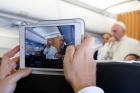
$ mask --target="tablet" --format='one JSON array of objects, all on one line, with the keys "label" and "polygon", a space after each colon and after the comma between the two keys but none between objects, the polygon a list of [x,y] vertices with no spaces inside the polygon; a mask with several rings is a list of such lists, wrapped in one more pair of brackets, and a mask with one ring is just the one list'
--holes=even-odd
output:
[{"label": "tablet", "polygon": [[80,45],[82,40],[83,40],[84,36],[85,27],[84,22],[82,19],[67,19],[63,20],[52,20],[40,22],[38,24],[32,25],[21,26],[20,37],[20,68],[30,67],[33,69],[33,73],[42,74],[42,73],[45,74],[52,73],[56,75],[60,72],[64,71],[63,70],[63,62],[65,53],[67,46],[71,45],[75,45],[76,46]]}]

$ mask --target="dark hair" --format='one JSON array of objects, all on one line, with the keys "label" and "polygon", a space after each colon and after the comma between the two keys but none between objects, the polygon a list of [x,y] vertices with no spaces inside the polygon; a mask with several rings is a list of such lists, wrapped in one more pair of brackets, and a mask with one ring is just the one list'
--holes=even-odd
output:
[{"label": "dark hair", "polygon": [[111,37],[112,36],[109,32],[105,32],[107,33],[102,34],[102,36],[106,34],[110,36]]},{"label": "dark hair", "polygon": [[136,61],[140,58],[137,54],[128,54],[125,58],[125,59],[129,56],[134,56],[137,60]]}]

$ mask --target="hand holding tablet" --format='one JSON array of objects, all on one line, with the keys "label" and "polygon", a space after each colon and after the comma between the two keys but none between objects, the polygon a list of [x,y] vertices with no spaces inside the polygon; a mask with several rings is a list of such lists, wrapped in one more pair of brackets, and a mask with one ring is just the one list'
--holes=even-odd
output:
[{"label": "hand holding tablet", "polygon": [[35,25],[30,25],[24,26],[21,28],[20,35],[20,47],[21,51],[20,56],[21,57],[20,62],[20,68],[30,67],[33,69],[33,73],[42,74],[42,73],[45,74],[49,72],[50,73],[56,73],[60,71],[63,71],[63,61],[65,53],[66,48],[70,45],[74,45],[76,46],[80,45],[84,37],[84,24],[83,20],[79,19],[72,19],[70,20],[57,20],[40,22],[39,24]]}]

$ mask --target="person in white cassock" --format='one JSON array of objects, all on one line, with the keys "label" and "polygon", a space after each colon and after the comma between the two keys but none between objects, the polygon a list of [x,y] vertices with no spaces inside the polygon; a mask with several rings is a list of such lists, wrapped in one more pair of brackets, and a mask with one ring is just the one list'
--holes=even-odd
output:
[{"label": "person in white cassock", "polygon": [[46,59],[55,59],[55,56],[57,52],[57,49],[52,45],[52,41],[51,40],[47,40],[47,44],[43,52],[43,53],[46,57]]},{"label": "person in white cassock", "polygon": [[111,30],[112,35],[115,39],[116,40],[110,39],[110,40],[103,48],[100,54],[100,60],[115,60],[120,61],[124,60],[125,57],[129,54],[135,54],[140,56],[140,43],[139,41],[129,37],[125,34],[126,28],[125,24],[121,22],[117,22],[113,24]]},{"label": "person in white cassock", "polygon": [[[93,38],[89,37],[86,37],[86,38],[78,48],[77,48],[74,46],[68,46],[67,50],[66,48],[66,53],[64,59],[64,74],[66,79],[71,85],[75,92],[76,93],[104,93],[102,89],[96,86],[96,63],[93,58],[93,55],[95,51],[94,46],[93,48],[95,42],[94,42]],[[14,56],[19,50],[19,46],[18,46],[13,49],[5,54],[3,57],[2,62],[0,66],[0,93],[13,93],[16,87],[17,82],[22,78],[27,76],[32,73],[30,72],[33,71],[29,68],[24,69],[16,71],[16,64],[18,63],[19,57],[14,57]]]}]

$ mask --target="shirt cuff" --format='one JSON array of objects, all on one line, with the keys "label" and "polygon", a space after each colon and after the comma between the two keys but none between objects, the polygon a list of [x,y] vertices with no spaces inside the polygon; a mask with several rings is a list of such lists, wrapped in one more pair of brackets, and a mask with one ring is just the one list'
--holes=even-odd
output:
[{"label": "shirt cuff", "polygon": [[89,86],[91,87],[86,87],[82,89],[79,91],[77,92],[80,93],[104,93],[104,92],[101,88],[93,86]]}]

